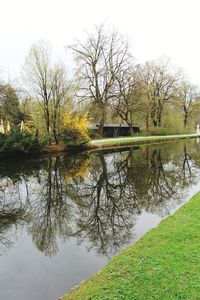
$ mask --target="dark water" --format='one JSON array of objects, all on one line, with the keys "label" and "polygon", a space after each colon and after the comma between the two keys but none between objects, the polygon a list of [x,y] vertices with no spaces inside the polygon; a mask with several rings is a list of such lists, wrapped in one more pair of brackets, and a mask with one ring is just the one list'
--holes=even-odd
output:
[{"label": "dark water", "polygon": [[73,157],[68,154],[35,160],[18,160],[0,161],[0,300],[45,300],[56,300],[76,284],[95,273],[107,263],[108,259],[125,247],[138,239],[147,231],[158,224],[160,220],[174,211],[190,198],[200,187],[200,145],[198,140],[184,141],[125,149],[118,151],[97,152],[90,154],[84,153]]}]

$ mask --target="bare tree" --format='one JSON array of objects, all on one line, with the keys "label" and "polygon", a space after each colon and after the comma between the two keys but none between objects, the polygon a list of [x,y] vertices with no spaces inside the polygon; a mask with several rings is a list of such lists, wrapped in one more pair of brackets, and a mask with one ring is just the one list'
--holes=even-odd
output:
[{"label": "bare tree", "polygon": [[62,114],[61,116],[61,111],[65,104],[69,102],[68,93],[70,85],[66,77],[66,72],[65,68],[62,64],[58,64],[56,65],[55,65],[52,71],[53,82],[52,87],[52,95],[50,103],[51,120],[53,135],[56,144],[59,144],[59,137],[61,129],[61,120]]},{"label": "bare tree", "polygon": [[123,70],[117,77],[116,88],[116,97],[113,99],[112,104],[113,107],[122,120],[126,122],[130,129],[130,135],[133,135],[133,129],[134,113],[135,113],[141,110],[141,104],[143,103],[142,99],[145,94],[145,87],[141,79],[139,70],[140,66],[139,65],[133,68],[131,64],[128,68]]},{"label": "bare tree", "polygon": [[67,89],[69,84],[66,79],[66,75],[65,68],[62,64],[53,65],[51,61],[51,48],[49,44],[43,41],[40,41],[32,46],[26,58],[25,63],[23,67],[23,76],[26,81],[31,89],[34,96],[38,101],[42,110],[46,126],[46,130],[50,138],[51,128],[52,125],[53,129],[53,135],[56,143],[58,143],[58,136],[57,134],[58,128],[55,127],[58,125],[60,107],[62,102],[66,95]]},{"label": "bare tree", "polygon": [[78,96],[82,98],[82,100],[88,100],[90,107],[98,107],[101,113],[99,131],[102,136],[103,131],[103,127],[106,121],[107,108],[108,108],[110,100],[116,96],[114,85],[119,73],[125,68],[126,70],[130,56],[128,50],[128,42],[118,32],[106,33],[103,25],[95,27],[95,34],[88,34],[86,42],[83,44],[79,41],[74,45],[70,47],[74,52],[79,63],[79,73],[81,85]]},{"label": "bare tree", "polygon": [[186,127],[188,122],[188,120],[192,113],[196,111],[198,109],[200,109],[200,94],[198,90],[197,86],[193,85],[188,82],[184,81],[182,81],[178,87],[177,90],[177,103],[183,112],[184,116],[184,127]]},{"label": "bare tree", "polygon": [[36,97],[42,109],[44,116],[46,127],[47,133],[50,133],[50,109],[49,105],[52,94],[53,88],[52,73],[50,63],[50,47],[45,41],[40,41],[39,43],[33,44],[26,58],[25,63],[23,67],[23,75],[26,81],[30,86],[32,91]]},{"label": "bare tree", "polygon": [[170,69],[169,60],[163,59],[165,60],[160,60],[151,62],[147,62],[144,66],[144,80],[146,84],[148,91],[148,98],[152,105],[151,110],[151,116],[152,122],[154,126],[161,126],[162,120],[162,116],[165,105],[171,101],[172,101],[175,95],[176,86],[180,79],[181,75],[179,71],[173,72]]}]

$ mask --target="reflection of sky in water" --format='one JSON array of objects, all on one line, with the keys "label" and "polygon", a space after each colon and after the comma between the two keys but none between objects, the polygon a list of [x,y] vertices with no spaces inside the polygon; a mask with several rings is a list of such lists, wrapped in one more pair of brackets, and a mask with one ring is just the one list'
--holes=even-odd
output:
[{"label": "reflection of sky in water", "polygon": [[36,161],[3,162],[0,169],[0,299],[31,300],[50,299],[56,299],[73,286],[97,271],[105,265],[109,257],[140,238],[145,232],[154,227],[164,218],[186,202],[194,194],[200,190],[200,159],[199,144],[193,140],[159,145],[143,146],[134,150],[117,152],[107,151],[70,157],[69,155],[46,158]]}]

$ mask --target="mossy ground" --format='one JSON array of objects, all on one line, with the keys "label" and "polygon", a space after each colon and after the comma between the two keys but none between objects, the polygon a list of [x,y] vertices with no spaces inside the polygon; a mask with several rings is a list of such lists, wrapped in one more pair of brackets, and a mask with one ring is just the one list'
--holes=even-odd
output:
[{"label": "mossy ground", "polygon": [[186,300],[200,299],[200,191],[185,205],[174,214],[161,222],[158,227],[149,231],[140,241],[126,249],[112,259],[104,269],[84,282],[76,289],[67,295],[63,297],[63,300],[143,300],[151,300],[156,299],[163,300],[188,299]]}]

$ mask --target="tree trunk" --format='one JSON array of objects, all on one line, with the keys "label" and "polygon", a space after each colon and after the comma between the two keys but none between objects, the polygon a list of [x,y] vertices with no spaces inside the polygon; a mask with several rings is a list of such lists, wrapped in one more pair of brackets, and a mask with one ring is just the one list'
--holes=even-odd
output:
[{"label": "tree trunk", "polygon": [[187,125],[187,115],[185,115],[184,118],[184,129]]},{"label": "tree trunk", "polygon": [[103,130],[106,120],[106,110],[104,106],[101,110],[102,116],[101,114],[101,119],[99,129],[99,133],[102,138],[103,134]]},{"label": "tree trunk", "polygon": [[153,126],[156,127],[157,127],[157,122],[155,108],[151,113],[151,117]]},{"label": "tree trunk", "polygon": [[130,115],[130,123],[128,124],[130,129],[130,134],[132,137],[134,133],[133,130],[133,114],[131,110]]},{"label": "tree trunk", "polygon": [[157,113],[157,119],[158,125],[157,123],[158,127],[161,127],[162,123],[162,118],[163,108],[163,104],[161,103],[159,103],[159,105]]},{"label": "tree trunk", "polygon": [[188,115],[188,111],[186,106],[185,104],[183,108],[184,112],[184,129],[187,125]]},{"label": "tree trunk", "polygon": [[145,119],[146,123],[145,121],[146,125],[146,131],[148,131],[149,125],[149,115],[147,114]]},{"label": "tree trunk", "polygon": [[56,128],[54,128],[53,131],[54,140],[56,145],[59,145],[59,140],[57,134]]},{"label": "tree trunk", "polygon": [[158,117],[158,126],[161,127],[161,112],[159,112]]},{"label": "tree trunk", "polygon": [[49,109],[46,105],[45,112],[46,110],[45,117],[46,121],[45,119],[47,133],[49,137],[49,145],[51,145],[51,138],[50,134],[51,136],[50,129],[50,118]]},{"label": "tree trunk", "polygon": [[55,104],[53,118],[52,122],[53,124],[53,134],[54,140],[57,146],[59,144],[58,131],[58,119],[57,112],[58,108]]},{"label": "tree trunk", "polygon": [[133,136],[134,132],[133,133],[133,128],[132,124],[129,124],[130,136]]},{"label": "tree trunk", "polygon": [[157,120],[154,119],[153,122],[153,126],[156,127],[157,127]]}]

